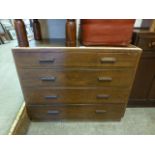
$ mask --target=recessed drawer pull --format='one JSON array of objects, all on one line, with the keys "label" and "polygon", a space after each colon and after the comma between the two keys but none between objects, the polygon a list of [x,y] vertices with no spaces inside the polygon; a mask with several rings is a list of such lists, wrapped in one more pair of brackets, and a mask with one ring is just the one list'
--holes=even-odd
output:
[{"label": "recessed drawer pull", "polygon": [[155,46],[155,42],[152,42],[147,45],[151,48],[153,48]]},{"label": "recessed drawer pull", "polygon": [[98,80],[101,81],[108,82],[112,81],[112,77],[98,77]]},{"label": "recessed drawer pull", "polygon": [[115,63],[116,62],[116,58],[112,57],[104,57],[100,59],[101,63]]},{"label": "recessed drawer pull", "polygon": [[55,59],[54,58],[50,60],[39,60],[39,63],[43,63],[41,64],[48,63],[54,63]]},{"label": "recessed drawer pull", "polygon": [[98,110],[94,111],[98,114],[102,114],[107,112],[104,110]]},{"label": "recessed drawer pull", "polygon": [[50,96],[45,96],[45,99],[57,99],[59,97],[57,95],[54,95]]},{"label": "recessed drawer pull", "polygon": [[100,94],[95,97],[98,99],[107,99],[111,96],[106,94],[102,95],[102,93],[100,96]]},{"label": "recessed drawer pull", "polygon": [[42,81],[55,81],[56,79],[56,77],[44,77],[40,78]]},{"label": "recessed drawer pull", "polygon": [[47,114],[51,115],[55,115],[60,113],[60,111],[56,110],[48,110]]}]

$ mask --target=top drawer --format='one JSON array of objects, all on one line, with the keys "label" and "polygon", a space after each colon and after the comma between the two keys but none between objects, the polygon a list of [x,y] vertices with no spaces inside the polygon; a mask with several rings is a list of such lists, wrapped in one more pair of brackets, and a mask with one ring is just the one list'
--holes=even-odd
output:
[{"label": "top drawer", "polygon": [[39,49],[35,48],[31,49],[29,48],[22,49],[18,48],[20,49],[14,49],[13,51],[17,67],[30,68],[35,68],[40,67],[38,68],[59,67],[101,67],[99,68],[106,67],[132,67],[136,65],[137,61],[138,52],[121,51],[121,53],[118,49],[116,50],[108,50],[96,49],[98,50],[92,49],[86,49],[86,50],[78,48],[79,49],[69,49],[65,50],[59,49]]}]

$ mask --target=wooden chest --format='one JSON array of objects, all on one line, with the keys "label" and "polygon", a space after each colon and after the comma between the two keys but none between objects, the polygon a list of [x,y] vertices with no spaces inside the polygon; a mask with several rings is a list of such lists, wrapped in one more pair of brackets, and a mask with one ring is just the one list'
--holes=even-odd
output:
[{"label": "wooden chest", "polygon": [[18,73],[26,104],[28,114],[31,120],[55,120],[70,119],[110,121],[120,120],[124,114],[130,92],[136,71],[138,63],[141,53],[141,49],[134,46],[119,48],[121,47],[83,47],[79,46],[75,47],[65,47],[63,46],[47,47],[47,44],[42,44],[40,43],[38,47],[22,48],[14,48],[13,53]]}]

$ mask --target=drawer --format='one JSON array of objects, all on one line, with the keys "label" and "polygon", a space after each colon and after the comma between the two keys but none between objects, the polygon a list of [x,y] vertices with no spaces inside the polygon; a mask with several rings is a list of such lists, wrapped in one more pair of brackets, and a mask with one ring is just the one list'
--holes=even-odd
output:
[{"label": "drawer", "polygon": [[39,87],[49,86],[47,87],[54,86],[68,86],[66,87],[73,86],[91,86],[107,87],[112,86],[125,87],[129,87],[131,84],[134,73],[134,69],[89,69],[81,69],[77,70],[73,69],[21,69],[19,73],[21,78],[22,85],[25,87],[34,87],[41,86]]},{"label": "drawer", "polygon": [[71,49],[73,50],[69,49],[65,52],[62,52],[65,50],[58,49],[60,50],[52,49],[29,49],[23,48],[25,49],[19,49],[13,50],[16,63],[18,67],[32,68],[37,67],[41,68],[56,67],[91,67],[89,68],[96,67],[101,67],[99,68],[106,67],[132,67],[136,65],[137,61],[137,56],[139,56],[138,52],[127,52],[129,51],[123,52],[119,52],[119,50],[113,50],[114,52],[106,50],[94,50],[96,49],[91,50]]},{"label": "drawer", "polygon": [[40,106],[27,106],[27,111],[29,116],[31,120],[47,120],[72,119],[79,120],[77,119],[95,120],[120,120],[124,113],[124,107],[120,105],[115,105],[111,106],[107,105],[93,105],[85,106],[87,105],[77,106],[51,106],[47,105],[43,106],[42,105]]},{"label": "drawer", "polygon": [[155,34],[154,37],[148,35],[148,36],[143,37],[139,37],[137,44],[136,42],[136,46],[137,46],[143,49],[144,50],[155,50]]},{"label": "drawer", "polygon": [[99,103],[103,104],[106,103],[117,103],[115,104],[123,103],[127,103],[128,96],[129,92],[128,90],[115,88],[114,87],[112,88],[74,88],[76,89],[70,88],[28,88],[24,89],[25,94],[24,92],[25,99],[28,104],[34,103],[35,104],[44,104],[48,103],[49,104],[62,103],[66,104],[71,103],[77,104],[76,103],[86,104]]}]

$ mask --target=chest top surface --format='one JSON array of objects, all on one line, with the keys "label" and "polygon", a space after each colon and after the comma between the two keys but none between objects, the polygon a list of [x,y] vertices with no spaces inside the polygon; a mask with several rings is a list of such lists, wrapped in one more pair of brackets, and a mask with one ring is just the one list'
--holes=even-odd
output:
[{"label": "chest top surface", "polygon": [[34,40],[30,41],[30,47],[17,47],[13,48],[13,52],[88,52],[92,53],[97,52],[107,53],[108,52],[117,53],[121,52],[126,53],[141,53],[142,50],[139,48],[135,46],[130,44],[129,46],[125,47],[117,47],[99,46],[83,46],[78,42],[76,47],[66,47],[64,39],[54,39],[52,40],[48,40],[36,41]]}]

